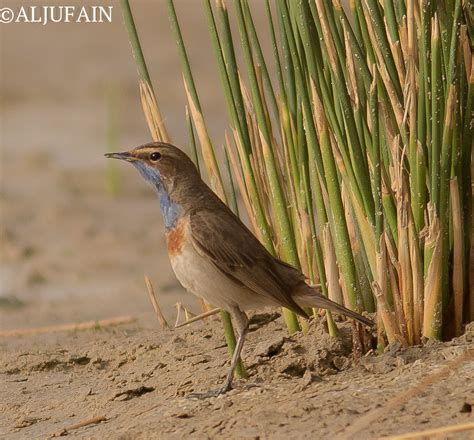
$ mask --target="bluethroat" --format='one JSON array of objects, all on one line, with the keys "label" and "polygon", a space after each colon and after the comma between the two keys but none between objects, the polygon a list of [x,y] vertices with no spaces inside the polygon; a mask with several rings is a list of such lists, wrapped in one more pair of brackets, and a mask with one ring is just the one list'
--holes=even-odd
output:
[{"label": "bluethroat", "polygon": [[332,301],[321,294],[319,288],[309,286],[305,281],[305,276],[297,269],[272,256],[235,214],[223,203],[201,178],[194,164],[186,154],[175,146],[166,143],[152,142],[140,146],[128,152],[106,154],[106,157],[124,160],[134,165],[143,177],[157,192],[165,224],[167,247],[171,263],[176,276],[184,288],[219,308],[228,311],[238,332],[238,339],[226,380],[219,390],[208,392],[206,396],[222,394],[231,389],[235,368],[240,356],[247,332],[249,320],[245,312],[250,309],[256,309],[268,306],[283,306],[303,317],[308,317],[303,307],[323,308],[349,317],[369,326],[373,325],[371,320]]}]

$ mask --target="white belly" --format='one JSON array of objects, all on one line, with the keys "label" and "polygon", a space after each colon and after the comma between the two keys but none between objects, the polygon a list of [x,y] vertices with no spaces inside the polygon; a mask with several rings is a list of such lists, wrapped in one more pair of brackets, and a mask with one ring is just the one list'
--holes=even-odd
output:
[{"label": "white belly", "polygon": [[[185,239],[181,248],[181,252],[174,255],[170,255],[170,261],[176,276],[185,289],[202,298],[214,306],[227,310],[236,306],[243,310],[261,308],[272,304],[267,298],[257,294],[236,283],[222,272],[207,258],[200,255],[195,249],[190,240]],[[185,233],[189,234],[189,228]]]}]

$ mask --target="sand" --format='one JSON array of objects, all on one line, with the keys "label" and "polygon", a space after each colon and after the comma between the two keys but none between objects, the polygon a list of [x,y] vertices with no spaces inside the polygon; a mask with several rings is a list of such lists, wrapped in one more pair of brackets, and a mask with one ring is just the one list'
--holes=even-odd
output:
[{"label": "sand", "polygon": [[[263,325],[253,325],[243,354],[250,378],[236,381],[234,390],[223,396],[202,400],[189,399],[186,395],[215,388],[224,380],[228,357],[219,322],[215,320],[174,331],[145,329],[140,325],[2,339],[4,356],[0,365],[2,405],[0,438],[39,438],[68,433],[75,438],[102,438],[125,439],[150,438],[235,438],[241,439],[290,438],[336,438],[369,439],[400,433],[471,422],[474,399],[474,326],[470,326],[465,335],[449,343],[430,342],[426,346],[400,350],[397,346],[390,347],[384,355],[370,353],[355,362],[351,349],[351,330],[347,322],[341,325],[341,339],[329,337],[322,322],[312,322],[309,333],[288,337],[281,316],[266,313],[260,321],[271,321]],[[76,428],[75,424],[96,419],[102,422]],[[470,431],[446,438],[473,438]]]}]

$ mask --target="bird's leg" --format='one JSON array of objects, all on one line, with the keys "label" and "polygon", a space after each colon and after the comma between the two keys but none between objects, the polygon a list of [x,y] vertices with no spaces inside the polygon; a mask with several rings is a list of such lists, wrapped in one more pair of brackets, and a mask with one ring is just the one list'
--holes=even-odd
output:
[{"label": "bird's leg", "polygon": [[239,335],[235,349],[231,360],[231,364],[225,382],[221,388],[204,393],[192,393],[188,395],[188,398],[194,398],[203,399],[211,397],[215,397],[225,393],[232,389],[232,385],[235,369],[240,358],[241,353],[245,340],[245,338],[248,332],[249,320],[246,314],[237,307],[235,307],[229,310],[233,319],[233,321]]},{"label": "bird's leg", "polygon": [[237,365],[239,361],[241,353],[249,327],[249,320],[245,313],[236,307],[235,310],[231,311],[231,314],[237,329],[239,335],[235,349],[232,358],[230,368],[223,386],[221,389],[222,393],[229,391],[232,387],[232,382],[234,377],[234,373]]}]

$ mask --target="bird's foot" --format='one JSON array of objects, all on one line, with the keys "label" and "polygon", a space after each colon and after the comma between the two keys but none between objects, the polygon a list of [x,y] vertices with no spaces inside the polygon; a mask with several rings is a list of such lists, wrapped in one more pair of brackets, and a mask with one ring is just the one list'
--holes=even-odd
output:
[{"label": "bird's foot", "polygon": [[226,393],[232,389],[232,387],[230,386],[224,386],[222,387],[214,390],[210,390],[206,392],[202,393],[191,393],[187,395],[188,400],[189,399],[198,400],[202,400],[214,397],[217,397]]},{"label": "bird's foot", "polygon": [[[202,400],[207,399],[213,397],[217,397],[226,393],[233,389],[231,385],[224,385],[223,387],[213,390],[208,391],[203,393],[191,393],[186,396],[189,399],[198,400]],[[242,385],[242,389],[246,391],[255,388],[259,388],[261,384],[253,383],[247,383]]]},{"label": "bird's foot", "polygon": [[254,388],[258,388],[262,385],[261,384],[255,383],[247,383],[243,385],[242,384],[242,388],[247,391]]}]

